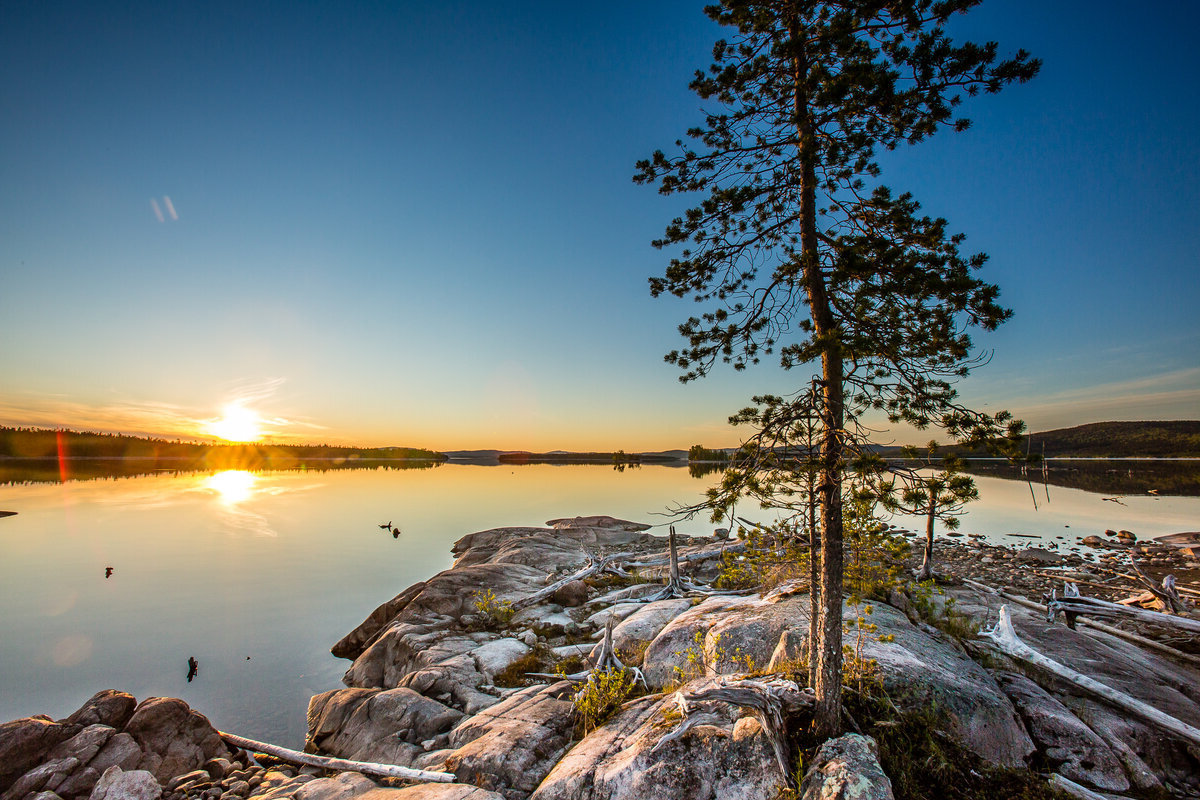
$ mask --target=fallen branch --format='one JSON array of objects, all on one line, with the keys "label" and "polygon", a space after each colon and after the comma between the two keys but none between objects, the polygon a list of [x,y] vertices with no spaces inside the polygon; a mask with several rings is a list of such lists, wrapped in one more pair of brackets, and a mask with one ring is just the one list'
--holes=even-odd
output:
[{"label": "fallen branch", "polygon": [[1125,605],[1080,595],[1074,583],[1066,582],[1065,594],[1061,599],[1053,594],[1047,606],[1049,622],[1053,622],[1058,614],[1062,613],[1067,616],[1068,625],[1073,627],[1073,615],[1089,614],[1103,617],[1133,619],[1139,622],[1197,633],[1200,633],[1200,621],[1186,616],[1168,614]]},{"label": "fallen branch", "polygon": [[1107,796],[1095,792],[1072,781],[1057,773],[1052,773],[1048,783],[1053,787],[1082,800],[1110,800]]},{"label": "fallen branch", "polygon": [[1130,563],[1141,584],[1156,597],[1162,601],[1167,609],[1176,614],[1183,614],[1189,611],[1188,605],[1182,600],[1176,587],[1176,581],[1174,575],[1168,575],[1163,579],[1161,587],[1157,586],[1140,568],[1131,551],[1128,555]]},{"label": "fallen branch", "polygon": [[1008,606],[1002,605],[999,612],[999,618],[995,628],[980,635],[995,644],[1000,651],[1013,658],[1036,666],[1077,687],[1081,688],[1195,746],[1200,747],[1200,730],[1162,712],[1147,704],[1067,667],[1038,652],[1020,640],[1013,627]]},{"label": "fallen branch", "polygon": [[515,611],[532,606],[551,596],[560,589],[570,583],[613,568],[614,562],[630,557],[632,553],[625,552],[606,556],[599,561],[592,561],[587,566],[573,574],[551,584],[529,596],[512,601],[511,607]]},{"label": "fallen branch", "polygon": [[[685,555],[677,556],[677,561],[681,563],[709,560],[722,557],[727,554],[734,554],[744,552],[746,548],[745,544],[739,543],[715,549],[705,550]],[[670,561],[669,557],[665,557],[646,561],[632,562],[624,562],[621,566],[626,569],[640,569],[668,565]]]},{"label": "fallen branch", "polygon": [[[1134,575],[1092,564],[1087,565],[1093,570],[1106,573],[1132,581],[1138,582],[1138,578]],[[1200,597],[1200,589],[1193,588],[1188,586],[1177,586],[1177,590],[1182,594],[1196,597]]]},{"label": "fallen branch", "polygon": [[385,777],[392,777],[425,782],[453,783],[458,779],[451,773],[415,769],[401,766],[358,761],[314,755],[293,750],[276,745],[260,742],[224,732],[218,732],[222,739],[231,745],[256,752],[261,752],[291,763],[318,767],[322,769],[357,772]]},{"label": "fallen branch", "polygon": [[[1159,652],[1169,657],[1200,666],[1200,657],[1180,651],[1160,642],[1097,621],[1080,619],[1077,624]],[[963,579],[964,584],[981,591],[997,596],[1021,606],[1043,613],[1047,612],[1047,606],[1039,604],[1022,597],[996,589],[969,579]]]}]

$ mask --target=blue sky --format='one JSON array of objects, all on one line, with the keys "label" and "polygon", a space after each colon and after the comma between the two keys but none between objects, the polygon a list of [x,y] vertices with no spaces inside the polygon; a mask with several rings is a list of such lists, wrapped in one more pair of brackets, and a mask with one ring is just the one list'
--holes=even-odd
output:
[{"label": "blue sky", "polygon": [[[686,90],[693,69],[705,66],[717,31],[695,3],[191,3],[6,2],[0,5],[0,119],[0,422],[176,434],[195,429],[235,399],[260,412],[276,435],[307,440],[461,448],[652,449],[736,443],[725,418],[758,392],[782,392],[808,379],[770,366],[681,386],[663,359],[692,304],[648,297],[646,278],[663,270],[667,256],[648,245],[682,204],[631,182],[633,164],[698,122],[701,102]],[[1193,3],[1150,2],[1133,15],[1123,3],[991,1],[955,24],[962,35],[1028,49],[1046,62],[1036,81],[970,103],[974,127],[887,156],[883,181],[916,197],[992,258],[985,272],[1017,315],[997,333],[976,338],[992,361],[960,386],[965,398],[986,409],[1007,407],[1038,429],[1109,419],[1196,418],[1200,408],[1197,254],[1200,250],[1200,161],[1196,153],[1198,65],[1190,39],[1200,15]]]}]

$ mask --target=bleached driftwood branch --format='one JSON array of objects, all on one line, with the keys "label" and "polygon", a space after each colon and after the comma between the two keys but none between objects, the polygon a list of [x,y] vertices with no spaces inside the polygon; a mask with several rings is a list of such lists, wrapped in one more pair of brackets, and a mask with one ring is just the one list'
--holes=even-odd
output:
[{"label": "bleached driftwood branch", "polygon": [[1058,598],[1055,593],[1047,604],[1048,614],[1048,621],[1053,622],[1060,612],[1066,616],[1068,626],[1073,627],[1073,616],[1086,614],[1103,617],[1132,619],[1139,622],[1188,631],[1194,633],[1200,633],[1200,621],[1189,617],[1163,613],[1116,603],[1080,595],[1077,586],[1070,582],[1065,582],[1064,597]]},{"label": "bleached driftwood branch", "polygon": [[1011,614],[1007,605],[1002,605],[999,612],[999,619],[994,629],[980,634],[991,641],[1004,653],[1013,658],[1036,666],[1063,680],[1100,697],[1112,704],[1182,739],[1195,746],[1200,747],[1200,730],[1162,712],[1145,703],[1112,688],[1051,659],[1025,644],[1017,635],[1012,625]]},{"label": "bleached driftwood branch", "polygon": [[1190,610],[1189,605],[1181,597],[1176,587],[1176,580],[1174,575],[1168,575],[1163,579],[1161,587],[1157,586],[1140,568],[1131,551],[1128,555],[1130,563],[1140,583],[1157,598],[1162,601],[1167,609],[1176,614],[1185,614]]},{"label": "bleached driftwood branch", "polygon": [[667,582],[661,590],[630,602],[646,603],[681,597],[726,594],[741,594],[744,592],[733,590],[721,590],[697,584],[681,576],[679,568],[679,558],[677,549],[675,529],[672,525],[669,529],[668,543],[670,568]]},{"label": "bleached driftwood branch", "polygon": [[[714,549],[709,549],[685,555],[677,556],[677,562],[686,563],[709,560],[722,557],[727,554],[736,554],[746,551],[746,546],[742,542]],[[627,569],[638,569],[668,565],[670,561],[669,557],[635,562],[624,562],[621,566]]]},{"label": "bleached driftwood branch", "polygon": [[[1078,624],[1161,653],[1169,657],[1200,666],[1200,657],[1176,649],[1157,641],[1093,620],[1079,619]],[[1018,605],[1043,613],[1047,611],[1047,607],[1013,594],[996,589],[969,579],[963,579],[964,584],[983,592],[995,595]]]},{"label": "bleached driftwood branch", "polygon": [[1080,798],[1080,800],[1109,800],[1109,798],[1080,785],[1068,779],[1057,773],[1052,773],[1049,782],[1051,786],[1075,797]]},{"label": "bleached driftwood branch", "polygon": [[714,685],[688,693],[681,689],[675,693],[674,700],[682,717],[679,725],[656,744],[654,750],[678,738],[695,725],[713,723],[722,719],[700,704],[728,703],[748,711],[760,724],[769,740],[786,785],[794,789],[791,754],[787,737],[787,718],[803,711],[811,711],[815,705],[815,692],[810,688],[801,689],[795,682],[782,678],[752,679],[726,677],[717,678]]},{"label": "bleached driftwood branch", "polygon": [[535,605],[552,595],[568,583],[610,570],[615,571],[615,563],[634,555],[628,552],[607,555],[598,561],[592,561],[582,569],[573,574],[551,584],[529,596],[513,601],[511,605],[514,612]]},{"label": "bleached driftwood branch", "polygon": [[357,772],[385,777],[393,777],[425,782],[439,782],[448,783],[457,781],[456,776],[450,773],[429,771],[400,766],[327,757],[296,751],[276,745],[260,742],[224,732],[218,732],[222,739],[231,745],[256,752],[261,752],[289,762],[332,770]]}]

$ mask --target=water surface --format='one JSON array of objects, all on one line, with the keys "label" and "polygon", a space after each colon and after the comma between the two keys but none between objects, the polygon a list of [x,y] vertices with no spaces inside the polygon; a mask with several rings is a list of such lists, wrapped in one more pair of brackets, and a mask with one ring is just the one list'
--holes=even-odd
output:
[{"label": "water surface", "polygon": [[[604,514],[653,523],[666,522],[653,514],[673,504],[697,502],[715,477],[693,478],[687,469],[653,466],[617,471],[605,466],[481,466],[451,464],[429,469],[355,469],[256,473],[232,471],[0,485],[0,509],[19,512],[0,523],[0,721],[37,713],[64,717],[100,688],[121,688],[141,699],[154,695],[181,696],[225,730],[290,746],[301,746],[308,698],[337,687],[348,662],[331,657],[328,648],[376,607],[409,585],[451,565],[451,543],[468,532],[509,525],[540,525],[555,517]],[[1070,545],[1075,538],[1111,528],[1127,528],[1144,537],[1200,528],[1200,497],[1126,496],[1121,505],[1085,491],[1054,486],[1032,488],[1022,482],[979,476],[982,500],[972,505],[961,528],[999,541],[1016,532]],[[683,533],[710,534],[712,525],[702,518],[679,526]],[[188,656],[200,661],[196,680],[186,681]],[[397,538],[377,526],[390,521],[403,531]],[[750,508],[738,513],[761,520]]]}]

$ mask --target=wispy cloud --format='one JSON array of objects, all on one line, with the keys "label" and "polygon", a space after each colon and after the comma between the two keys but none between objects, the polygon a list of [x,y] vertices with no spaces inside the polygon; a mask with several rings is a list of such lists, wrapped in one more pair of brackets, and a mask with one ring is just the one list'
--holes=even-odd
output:
[{"label": "wispy cloud", "polygon": [[0,397],[0,422],[13,426],[64,427],[145,435],[196,437],[202,419],[193,411],[167,403],[125,401],[96,405],[74,401],[60,396],[34,396],[20,399]]},{"label": "wispy cloud", "polygon": [[[61,395],[23,393],[18,395],[0,394],[0,424],[36,427],[67,428],[170,438],[211,439],[207,426],[216,419],[209,408],[190,407],[154,401],[124,398],[105,403],[86,403]],[[260,413],[264,435],[277,440],[298,439],[304,431],[326,430],[324,426],[298,415]],[[224,404],[252,405],[270,400],[285,381],[281,377],[264,380],[238,382],[229,387]]]},{"label": "wispy cloud", "polygon": [[1200,368],[1186,368],[1134,379],[1090,385],[1047,394],[1011,398],[1003,403],[1036,430],[1109,420],[1154,419],[1195,419],[1200,412]]}]

